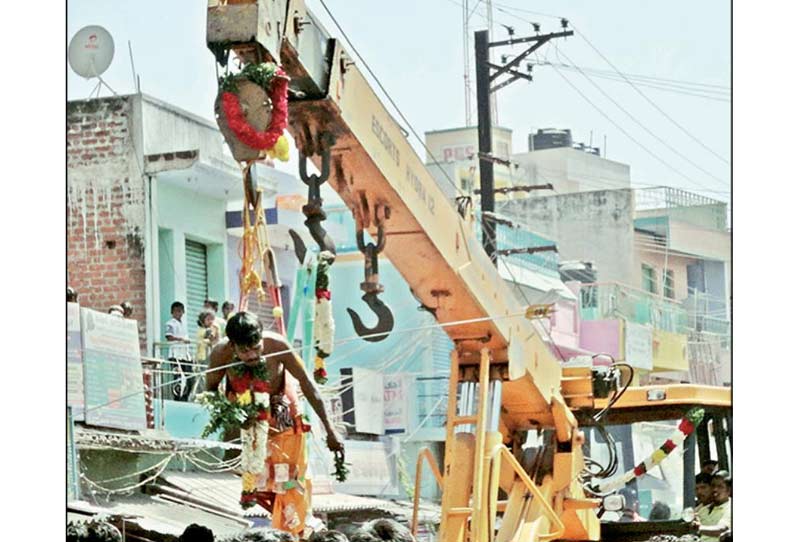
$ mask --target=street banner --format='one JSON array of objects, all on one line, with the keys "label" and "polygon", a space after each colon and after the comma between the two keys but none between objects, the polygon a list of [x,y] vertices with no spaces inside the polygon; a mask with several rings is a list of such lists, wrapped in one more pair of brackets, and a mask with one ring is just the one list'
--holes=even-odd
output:
[{"label": "street banner", "polygon": [[146,426],[146,418],[142,369],[140,356],[138,330],[136,321],[98,312],[90,309],[82,308],[81,313],[83,336],[83,346],[86,424],[130,430],[144,430]]},{"label": "street banner", "polygon": [[67,405],[71,407],[74,421],[84,421],[84,377],[82,348],[82,339],[80,317],[80,308],[78,303],[67,303],[67,324],[66,347],[67,375]]},{"label": "street banner", "polygon": [[356,367],[354,368],[344,368],[340,370],[342,377],[342,385],[348,388],[352,383],[352,388],[342,393],[342,400],[344,411],[344,421],[353,424],[356,432],[378,435],[384,435],[384,399],[383,374],[370,370]]},{"label": "street banner", "polygon": [[410,376],[400,373],[383,375],[384,395],[384,429],[386,434],[394,434],[407,432],[409,423],[409,413],[408,392],[410,385]]}]

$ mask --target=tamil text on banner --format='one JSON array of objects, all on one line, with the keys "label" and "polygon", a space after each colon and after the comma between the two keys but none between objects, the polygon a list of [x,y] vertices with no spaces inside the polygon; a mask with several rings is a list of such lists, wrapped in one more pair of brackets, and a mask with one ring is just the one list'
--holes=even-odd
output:
[{"label": "tamil text on banner", "polygon": [[408,430],[409,412],[408,392],[411,383],[410,376],[404,374],[398,373],[383,375],[384,399],[384,429],[386,434],[404,433]]}]

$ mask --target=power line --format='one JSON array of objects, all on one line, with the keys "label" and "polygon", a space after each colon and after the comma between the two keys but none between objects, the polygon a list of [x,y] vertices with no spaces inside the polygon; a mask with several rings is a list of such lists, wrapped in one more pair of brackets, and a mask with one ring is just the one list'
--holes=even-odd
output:
[{"label": "power line", "polygon": [[[651,81],[634,81],[638,86],[642,86],[675,94],[696,97],[712,101],[716,101],[726,103],[730,103],[729,94],[723,93],[719,91],[712,91],[708,90],[663,83],[658,83]],[[606,73],[588,68],[578,68],[579,70],[589,73],[593,76],[607,80],[622,83],[627,82],[618,76],[610,73]],[[578,69],[563,63],[554,64],[561,69],[572,70]],[[549,62],[543,62],[536,65],[542,66],[553,65]]]},{"label": "power line", "polygon": [[551,66],[565,81],[571,87],[598,112],[627,137],[646,152],[668,168],[693,184],[700,186],[702,185],[677,169],[633,137],[621,126],[610,118],[607,114],[594,103],[566,77],[555,66]]},{"label": "power line", "polygon": [[[322,6],[351,48],[375,81],[388,100],[406,124],[416,138],[428,154],[434,163],[440,163],[433,154],[405,116],[388,93],[385,88],[353,44],[327,6],[324,0],[320,0]],[[443,168],[439,168],[450,183],[461,196],[466,196],[457,185],[449,176]]]},{"label": "power line", "polygon": [[[703,185],[695,181],[672,166],[629,135],[591,101],[579,91],[577,87],[569,80],[551,63],[546,63],[556,70],[558,74],[582,96],[593,107],[600,113],[611,123],[627,136],[631,140],[640,147],[663,164],[676,173],[680,175],[685,179],[696,186],[704,188],[704,190],[711,190],[709,189],[705,189]],[[518,11],[563,20],[564,18],[560,16],[527,10],[504,5],[494,4],[495,9],[514,18],[531,24],[535,24],[533,22],[508,10]],[[624,80],[627,79],[625,75],[616,68],[612,63],[605,59],[612,67]],[[462,6],[463,5],[453,0],[446,0],[458,6]],[[588,45],[595,49],[591,42],[583,36]],[[568,22],[568,24],[578,32],[580,32],[572,23]],[[476,13],[482,18],[487,19],[484,15],[479,12]],[[669,119],[682,129],[684,129],[672,119]],[[722,158],[717,156],[726,163],[729,163]],[[669,115],[663,112],[663,114],[669,118]],[[596,50],[600,54],[603,58],[603,54]],[[705,145],[703,143],[698,140],[701,145]],[[715,152],[708,149],[713,154]],[[690,134],[689,133],[690,137],[695,137]],[[646,96],[645,98],[649,100]]]},{"label": "power line", "polygon": [[[601,58],[617,73],[628,83],[647,101],[661,114],[692,139],[706,150],[723,162],[729,164],[730,162],[718,154],[690,132],[664,111],[652,100],[631,82],[627,76],[622,72],[590,41],[582,31],[569,21],[568,23]],[[546,14],[509,6],[504,6],[513,11],[518,11],[550,17],[556,18],[562,20],[563,17]],[[531,23],[532,22],[505,9],[496,7],[501,11],[523,21]]]},{"label": "power line", "polygon": [[[646,82],[680,88],[715,94],[729,95],[731,91],[730,87],[719,85],[665,78],[635,74],[623,74],[628,78],[637,81]],[[580,68],[586,71],[616,78],[623,79],[619,73],[611,70],[592,68]],[[564,64],[558,64],[558,66],[570,67]]]},{"label": "power line", "polygon": [[636,86],[597,48],[592,44],[582,32],[571,23],[571,27],[576,29],[587,44],[619,74],[649,103],[660,113],[682,131],[702,147],[724,163],[729,164],[730,162],[718,154],[690,132],[664,111],[652,100]]},{"label": "power line", "polygon": [[661,138],[654,133],[649,129],[633,115],[628,111],[617,101],[606,92],[584,72],[564,53],[560,52],[559,47],[554,47],[559,60],[560,53],[569,62],[602,94],[606,97],[614,104],[625,114],[639,126],[655,139],[661,143],[666,147],[702,172],[721,183],[725,184],[725,181],[715,176],[694,162],[686,156],[678,151]]}]

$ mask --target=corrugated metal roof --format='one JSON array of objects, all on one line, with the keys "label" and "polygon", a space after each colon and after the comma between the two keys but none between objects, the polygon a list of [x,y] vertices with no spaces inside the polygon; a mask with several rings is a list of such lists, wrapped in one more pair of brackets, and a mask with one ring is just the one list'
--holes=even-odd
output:
[{"label": "corrugated metal roof", "polygon": [[[239,504],[241,485],[240,477],[232,473],[217,473],[209,474],[190,472],[183,473],[175,472],[166,472],[159,477],[191,497],[208,505],[220,507],[232,514],[247,517],[268,517],[269,513],[258,505],[244,511]],[[344,493],[314,493],[312,497],[312,509],[316,512],[328,513],[368,509],[381,510],[395,514],[411,517],[412,511],[412,503],[352,495]],[[440,507],[432,503],[420,502],[420,522],[438,522],[440,517]]]},{"label": "corrugated metal roof", "polygon": [[[331,513],[344,511],[365,510],[381,510],[399,516],[410,518],[413,512],[413,503],[406,501],[395,501],[338,493],[330,494],[316,494],[312,496],[312,507],[315,512]],[[419,521],[423,523],[440,523],[440,506],[420,500],[419,515]]]},{"label": "corrugated metal roof", "polygon": [[242,486],[241,478],[230,472],[226,473],[164,472],[160,478],[196,499],[222,508],[233,514],[246,517],[266,517],[270,515],[265,509],[258,505],[245,510],[241,507],[239,503]]},{"label": "corrugated metal roof", "polygon": [[379,509],[386,510],[393,507],[393,503],[385,500],[368,497],[364,497],[341,493],[332,493],[330,494],[316,494],[312,495],[312,509],[317,512],[321,512],[326,513],[331,512],[374,509]]}]

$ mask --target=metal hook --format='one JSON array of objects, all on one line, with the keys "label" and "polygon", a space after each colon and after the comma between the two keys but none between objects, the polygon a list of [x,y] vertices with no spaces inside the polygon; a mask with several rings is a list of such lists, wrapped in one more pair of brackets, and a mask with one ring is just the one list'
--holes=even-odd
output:
[{"label": "metal hook", "polygon": [[363,227],[356,230],[356,238],[357,246],[365,256],[365,281],[360,284],[361,290],[365,292],[362,299],[370,308],[378,318],[376,325],[370,329],[364,326],[359,315],[353,310],[348,307],[347,311],[351,318],[356,333],[367,341],[376,342],[385,339],[393,328],[394,324],[393,314],[385,303],[377,297],[383,290],[383,286],[379,282],[378,255],[385,248],[385,234],[383,224],[379,221],[377,227],[377,244],[371,242],[364,245]]},{"label": "metal hook", "polygon": [[[301,209],[306,218],[305,223],[312,237],[319,246],[321,251],[327,251],[336,256],[336,249],[333,241],[321,224],[326,219],[326,215],[322,208],[322,199],[320,195],[320,186],[329,178],[331,163],[331,147],[335,141],[332,133],[324,132],[319,136],[322,149],[320,153],[321,159],[320,175],[308,174],[306,165],[307,161],[307,156],[299,152],[299,174],[301,179],[309,188],[308,203]],[[301,247],[295,242],[296,255]],[[302,251],[305,255],[305,246]]]},{"label": "metal hook", "polygon": [[385,303],[378,298],[378,293],[374,292],[367,292],[361,298],[369,307],[378,318],[377,324],[371,328],[366,327],[363,323],[359,315],[351,308],[346,309],[351,318],[355,332],[365,340],[371,342],[378,342],[384,340],[394,327],[394,320],[392,312]]}]

